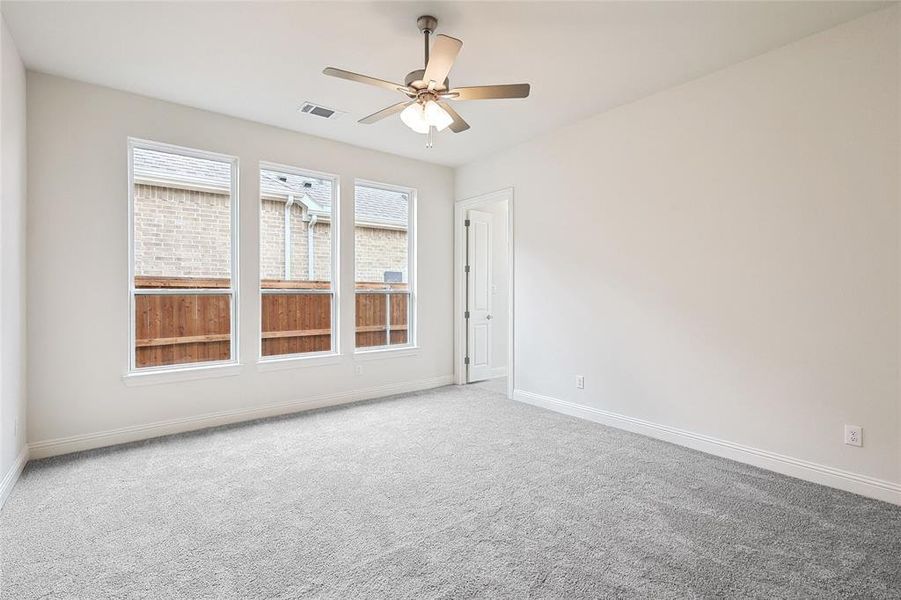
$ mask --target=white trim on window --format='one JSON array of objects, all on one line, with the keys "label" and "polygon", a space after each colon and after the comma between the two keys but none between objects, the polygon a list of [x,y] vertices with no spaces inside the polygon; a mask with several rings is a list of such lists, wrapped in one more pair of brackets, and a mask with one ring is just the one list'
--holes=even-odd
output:
[{"label": "white trim on window", "polygon": [[356,350],[353,355],[353,361],[360,361],[379,360],[393,358],[411,357],[418,356],[420,352],[419,346],[403,345],[393,345],[391,346],[365,347]]},{"label": "white trim on window", "polygon": [[128,386],[153,385],[203,379],[207,379],[236,376],[242,372],[243,365],[228,361],[216,361],[213,362],[187,363],[177,368],[167,367],[148,367],[123,375],[123,382]]},{"label": "white trim on window", "polygon": [[[139,381],[143,383],[158,383],[237,374],[240,369],[239,312],[239,162],[237,157],[229,155],[130,137],[127,140],[128,218],[128,350],[124,381],[130,385]],[[134,149],[146,149],[192,157],[229,163],[231,176],[230,205],[230,247],[231,275],[229,288],[205,289],[179,288],[178,293],[186,295],[212,294],[230,296],[230,358],[226,361],[199,362],[140,368],[136,367],[135,296],[139,294],[150,295],[172,293],[166,290],[135,289],[134,206]]]},{"label": "white trim on window", "polygon": [[[402,355],[415,355],[418,350],[418,325],[417,268],[417,215],[418,191],[414,188],[356,178],[354,182],[354,227],[356,227],[356,187],[360,186],[408,194],[407,247],[407,277],[408,289],[407,343],[403,344],[360,347],[356,347],[356,331],[354,337],[355,342],[353,353],[355,358],[368,356],[380,358],[398,357]],[[354,254],[354,290],[356,287],[356,258]],[[356,324],[356,296],[354,302],[354,314],[352,322]],[[355,236],[353,246],[355,254],[356,250]]]},{"label": "white trim on window", "polygon": [[257,364],[257,370],[263,372],[310,367],[316,367],[339,364],[343,361],[343,357],[339,354],[332,352],[311,352],[311,353],[284,355],[279,355],[261,358]]},{"label": "white trim on window", "polygon": [[[331,334],[331,347],[329,351],[267,356],[263,356],[262,321],[262,302],[263,290],[258,281],[259,311],[257,318],[257,361],[259,370],[263,371],[331,364],[335,357],[340,357],[340,320],[338,314],[340,303],[340,179],[338,175],[266,161],[259,161],[257,172],[258,180],[263,170],[279,172],[331,182],[331,213],[328,220],[330,231]],[[262,201],[264,197],[261,193],[258,199],[258,225],[257,264],[261,265],[263,244]],[[286,258],[290,249],[285,248]],[[322,291],[306,293],[328,293]]]}]

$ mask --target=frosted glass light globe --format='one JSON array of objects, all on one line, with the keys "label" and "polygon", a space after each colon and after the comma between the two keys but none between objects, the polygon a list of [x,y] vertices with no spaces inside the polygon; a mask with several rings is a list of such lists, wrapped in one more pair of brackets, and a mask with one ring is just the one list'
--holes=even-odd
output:
[{"label": "frosted glass light globe", "polygon": [[424,114],[423,106],[417,102],[405,108],[400,115],[403,122],[414,131],[418,133],[425,134],[429,132],[429,125],[426,120]]},{"label": "frosted glass light globe", "polygon": [[434,126],[439,132],[447,127],[453,122],[453,118],[437,102],[431,101],[427,101],[423,109],[423,114],[425,122],[429,125]]}]

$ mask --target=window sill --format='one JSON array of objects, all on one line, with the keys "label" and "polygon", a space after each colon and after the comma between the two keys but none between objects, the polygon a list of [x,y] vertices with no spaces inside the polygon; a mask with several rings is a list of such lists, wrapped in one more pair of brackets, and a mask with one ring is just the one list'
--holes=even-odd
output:
[{"label": "window sill", "polygon": [[324,366],[338,364],[342,363],[342,356],[336,353],[330,353],[328,354],[319,354],[311,356],[302,356],[294,355],[283,357],[262,358],[257,361],[257,370],[261,372],[277,371],[291,369]]},{"label": "window sill", "polygon": [[222,363],[213,365],[183,367],[176,367],[158,370],[136,371],[125,374],[122,378],[125,385],[132,386],[152,385],[194,380],[235,376],[241,373],[242,365],[237,363]]},{"label": "window sill", "polygon": [[418,356],[420,349],[416,346],[402,346],[394,348],[390,347],[385,347],[369,350],[356,350],[352,358],[356,361],[363,361],[396,358]]}]

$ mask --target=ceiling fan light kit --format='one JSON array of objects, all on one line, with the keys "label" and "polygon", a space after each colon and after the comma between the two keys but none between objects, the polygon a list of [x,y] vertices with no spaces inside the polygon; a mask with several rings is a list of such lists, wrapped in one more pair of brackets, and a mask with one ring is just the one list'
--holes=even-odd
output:
[{"label": "ceiling fan light kit", "polygon": [[442,34],[436,36],[434,43],[430,44],[430,38],[438,23],[434,16],[422,16],[417,19],[417,25],[424,38],[424,68],[412,71],[405,76],[403,85],[331,67],[324,69],[323,73],[330,76],[372,85],[404,94],[407,99],[363,118],[358,122],[369,125],[398,113],[403,123],[415,132],[427,135],[426,148],[432,148],[435,134],[447,128],[457,134],[471,127],[446,101],[518,98],[529,97],[530,84],[512,84],[466,87],[451,89],[447,75],[462,47],[462,41]]}]

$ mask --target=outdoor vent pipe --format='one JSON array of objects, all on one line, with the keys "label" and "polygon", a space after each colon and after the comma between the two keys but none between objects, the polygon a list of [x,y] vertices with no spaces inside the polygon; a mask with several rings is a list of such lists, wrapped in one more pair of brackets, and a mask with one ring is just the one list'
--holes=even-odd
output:
[{"label": "outdoor vent pipe", "polygon": [[291,251],[292,247],[291,242],[291,221],[290,217],[291,211],[291,207],[294,203],[294,195],[288,195],[288,198],[285,204],[284,221],[284,250],[285,254],[284,269],[284,280],[290,280],[291,276]]},{"label": "outdoor vent pipe", "polygon": [[314,243],[314,228],[318,219],[318,215],[312,215],[308,224],[307,238],[308,246],[308,268],[309,280],[313,281],[315,278],[314,274],[315,272]]}]

